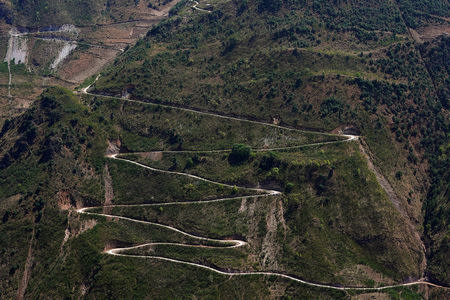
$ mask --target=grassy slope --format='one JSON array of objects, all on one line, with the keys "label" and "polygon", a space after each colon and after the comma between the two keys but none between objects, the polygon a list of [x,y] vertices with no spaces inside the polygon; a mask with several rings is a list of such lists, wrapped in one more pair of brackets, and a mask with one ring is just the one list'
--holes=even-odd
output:
[{"label": "grassy slope", "polygon": [[97,113],[103,116],[99,121],[104,122],[106,120],[115,122],[120,128],[120,135],[123,149],[134,152],[140,151],[161,150],[223,150],[230,149],[234,143],[245,143],[254,148],[263,148],[293,146],[317,142],[338,140],[342,138],[334,136],[319,135],[313,133],[284,130],[272,127],[236,120],[226,120],[212,116],[202,115],[161,106],[124,102],[120,100],[89,96],[85,99]]},{"label": "grassy slope", "polygon": [[[239,166],[230,165],[224,155],[201,155],[193,167],[186,169],[183,163],[186,158],[179,157],[178,170],[237,185],[258,183],[283,190],[289,182],[295,184],[283,198],[284,204],[283,223],[285,218],[288,229],[278,228],[285,236],[277,242],[284,245],[284,249],[278,254],[283,270],[318,281],[349,280],[336,274],[345,268],[351,268],[360,263],[365,264],[388,276],[398,276],[407,266],[416,265],[421,257],[414,254],[402,262],[404,253],[413,253],[418,250],[407,249],[412,241],[395,242],[390,239],[394,237],[398,240],[406,238],[394,233],[396,228],[402,227],[402,222],[395,213],[385,194],[381,191],[368,171],[363,158],[357,154],[357,147],[346,145],[312,148],[312,149],[292,153],[256,154],[249,162]],[[234,236],[240,231],[227,231],[233,228],[232,224],[239,224],[252,216],[241,216],[236,220],[228,221],[226,227],[221,221],[233,213],[220,214],[222,205],[213,205],[214,215],[210,214],[207,207],[175,208],[170,210],[158,211],[158,207],[151,209],[129,209],[121,210],[126,215],[166,223],[174,224],[186,230],[193,227],[201,233],[215,236],[218,232],[222,232],[221,236]],[[139,158],[142,162],[164,168],[170,168],[174,157],[179,156],[171,154],[159,161]],[[250,231],[244,234],[248,240],[254,239]],[[234,210],[238,211],[242,204],[236,202]],[[195,218],[196,212],[209,217]],[[334,248],[338,244],[340,250],[335,253]],[[274,159],[266,166],[272,155]],[[392,267],[396,271],[388,271]],[[379,257],[372,261],[373,256]]]},{"label": "grassy slope", "polygon": [[[148,235],[156,240],[181,238],[147,228],[97,218],[98,227],[78,236],[88,218],[72,215],[58,209],[55,194],[61,191],[69,192],[72,204],[97,205],[102,201],[102,175],[105,140],[121,138],[128,149],[143,150],[179,147],[179,139],[173,139],[176,134],[168,132],[175,127],[171,122],[157,124],[157,138],[149,139],[148,122],[161,118],[161,113],[138,106],[121,105],[116,102],[105,105],[88,100],[89,106],[81,106],[76,98],[62,90],[50,90],[46,95],[60,104],[50,109],[38,105],[5,132],[1,149],[10,153],[2,162],[0,194],[5,236],[18,236],[17,247],[2,247],[5,268],[0,270],[8,297],[15,294],[27,253],[22,247],[30,240],[32,227],[36,228],[35,260],[28,295],[58,298],[81,295],[86,290],[91,297],[183,297],[188,291],[201,297],[268,297],[276,291],[282,294],[308,298],[338,298],[346,295],[325,290],[317,290],[284,282],[251,277],[228,280],[199,270],[161,263],[123,260],[100,255],[105,245],[127,245],[148,241]],[[185,28],[183,23],[151,38],[148,49],[146,40],[127,53],[112,71],[127,74],[106,76],[97,88],[105,92],[121,93],[121,87],[133,83],[129,88],[135,97],[175,102],[184,94],[182,103],[232,114],[245,111],[248,116],[271,122],[273,117],[281,117],[282,123],[328,130],[343,124],[356,125],[362,131],[384,172],[392,179],[398,170],[402,170],[405,178],[398,185],[412,180],[413,158],[408,162],[408,153],[422,157],[418,141],[431,125],[418,122],[418,117],[429,114],[434,102],[423,105],[421,100],[429,91],[429,79],[419,77],[422,73],[407,66],[414,66],[414,48],[405,42],[398,51],[394,46],[371,55],[378,63],[371,70],[369,53],[360,58],[356,53],[378,45],[378,41],[360,42],[355,28],[344,34],[328,27],[312,26],[316,31],[305,39],[309,43],[305,51],[302,36],[293,42],[284,37],[280,47],[261,45],[268,36],[255,37],[255,44],[242,44],[240,39],[246,35],[234,34],[239,43],[230,52],[220,55],[228,45],[213,46],[220,38],[233,44],[231,37],[223,37],[213,30],[218,22],[227,30],[230,24],[240,24],[234,18],[234,11],[224,7],[225,17],[221,15],[206,37],[201,36],[206,30],[179,32],[179,45],[191,47],[192,61],[184,62],[183,54],[174,51],[176,45],[167,34]],[[373,284],[372,278],[354,277],[355,272],[337,275],[339,266],[352,268],[355,264],[364,264],[389,277],[396,279],[415,273],[417,254],[408,248],[408,234],[398,231],[398,216],[393,212],[356,149],[350,147],[337,153],[330,150],[309,160],[304,160],[295,154],[282,156],[286,168],[280,168],[278,183],[281,188],[288,179],[296,183],[293,193],[283,201],[284,216],[288,225],[287,239],[293,241],[277,253],[287,254],[279,265],[294,273],[318,280]],[[245,227],[230,232],[237,216],[233,214],[229,219],[223,218],[216,228],[210,226],[207,219],[194,227],[198,232],[220,236],[246,233]],[[207,144],[213,133],[175,131],[182,137],[183,145],[228,146],[233,142],[228,136]],[[270,204],[261,201],[255,221],[246,225],[253,226],[254,245],[261,245],[267,230],[265,223]],[[193,225],[191,211],[166,211],[160,212],[147,212],[148,217],[156,216],[166,222],[180,222],[179,226]],[[238,173],[237,178],[227,177],[230,182],[244,178],[259,180],[255,170],[259,165],[256,158],[248,164],[228,172]],[[206,63],[197,61],[203,57],[202,51],[210,54],[222,67],[212,83],[207,80],[212,69],[202,75]],[[135,63],[128,70],[123,67],[131,59],[143,60],[147,55],[163,55],[155,61],[156,68],[150,73]],[[336,169],[331,181],[323,187],[314,182],[321,176],[327,176],[331,170],[327,160],[332,161]],[[392,296],[415,297],[417,289],[389,291]],[[325,48],[341,43],[340,36],[349,38],[340,51],[331,52]],[[70,228],[71,237],[59,253],[65,228]],[[252,89],[232,88],[242,78],[247,80]],[[254,57],[247,55],[248,45],[263,50]],[[248,57],[250,68],[242,70],[238,57]],[[177,120],[178,124],[190,124],[190,117],[182,114]],[[194,19],[193,28],[199,24],[214,22],[215,15],[212,20]],[[162,73],[177,80],[161,80],[151,77]],[[272,56],[281,60],[281,65],[265,64]],[[380,78],[380,83],[357,79],[359,71],[366,79]],[[156,116],[139,123],[139,113]],[[252,95],[260,94],[263,102],[255,105]],[[276,24],[284,20],[268,14],[268,18]],[[294,75],[284,71],[292,66],[300,73]],[[148,82],[158,82],[158,89],[148,89]],[[407,241],[399,244],[387,243],[391,238]],[[244,18],[256,9],[250,1],[250,12],[244,10]],[[230,211],[230,207],[214,207],[213,211]],[[400,35],[405,31],[400,24],[388,28],[397,28]],[[218,124],[217,128],[224,132],[235,132]],[[214,264],[230,257],[226,255],[215,259]],[[340,101],[323,101],[331,95]],[[320,266],[320,272],[308,264],[311,258],[314,266]],[[354,227],[365,227],[363,236]],[[359,192],[355,194],[345,187],[355,187]],[[202,80],[206,81],[199,90],[196,83]],[[41,160],[48,155],[53,158],[53,162]],[[353,154],[349,159],[341,153],[346,151]],[[397,59],[404,59],[403,64],[393,64]],[[302,174],[305,178],[294,178],[292,174]],[[365,26],[366,30],[377,29],[378,20],[375,27]],[[311,178],[307,177],[312,167],[315,172]],[[317,42],[318,34],[325,36],[321,42]],[[168,111],[163,120],[173,118]],[[159,280],[158,286],[145,284]],[[395,138],[394,151],[388,150]],[[299,46],[304,47],[296,52],[290,49]],[[390,42],[380,37],[379,44]],[[340,76],[328,75],[330,69]],[[151,46],[161,42],[163,48]],[[192,44],[186,42],[186,37],[192,38]],[[318,8],[313,14],[323,15]],[[203,43],[216,37],[216,42]],[[130,82],[121,82],[122,78],[129,78]],[[425,85],[415,86],[422,79]],[[206,216],[215,216],[205,209]],[[295,267],[299,260],[305,265]],[[389,73],[384,68],[393,65]],[[194,171],[202,173],[200,165]],[[58,121],[50,124],[55,115]],[[186,87],[178,87],[181,80]],[[234,28],[239,33],[245,28]],[[181,254],[175,249],[173,256]],[[42,208],[40,198],[46,203]],[[255,70],[263,73],[253,75]],[[204,254],[206,263],[210,258]]]},{"label": "grassy slope", "polygon": [[[2,207],[3,223],[2,229],[8,237],[20,236],[16,243],[24,246],[30,238],[30,231],[34,225],[36,231],[33,255],[35,262],[27,292],[28,296],[63,297],[70,294],[78,295],[85,290],[93,297],[106,294],[117,297],[127,295],[139,298],[151,295],[160,297],[185,295],[187,291],[202,296],[218,296],[230,289],[229,283],[219,276],[189,268],[155,262],[136,262],[107,257],[99,253],[106,245],[126,245],[147,242],[150,236],[153,241],[180,241],[180,237],[151,227],[119,222],[111,222],[103,218],[94,218],[98,225],[92,230],[80,235],[93,217],[82,217],[60,210],[62,200],[59,196],[61,191],[67,192],[73,205],[98,205],[101,201],[103,160],[101,156],[106,146],[103,141],[108,137],[113,140],[119,136],[118,129],[112,130],[109,121],[98,122],[100,115],[90,107],[80,105],[77,99],[64,90],[54,89],[45,93],[40,103],[22,118],[13,121],[15,126],[7,125],[2,142],[8,150],[9,163],[2,159],[3,166],[11,164],[2,170],[2,199],[21,193],[28,193],[18,205],[13,203],[9,208]],[[160,222],[173,224],[200,234],[216,236],[236,236],[246,235],[253,245],[249,252],[233,254],[226,250],[219,256],[211,256],[207,253],[192,254],[174,249],[166,249],[165,253],[197,261],[200,255],[201,262],[239,268],[253,268],[245,257],[252,257],[256,268],[266,269],[268,265],[262,265],[257,255],[267,237],[265,224],[274,199],[257,203],[257,214],[245,216],[235,215],[240,203],[231,203],[210,207],[214,213],[210,212],[207,207],[199,207],[206,216],[214,217],[218,220],[203,219],[203,224],[192,223],[192,217],[198,210],[157,210]],[[313,253],[323,253],[325,257],[338,254],[339,259],[338,266],[350,266],[356,263],[369,265],[387,276],[411,273],[404,267],[413,265],[405,255],[409,250],[394,249],[389,246],[377,246],[382,256],[386,255],[385,247],[391,248],[390,258],[399,250],[403,255],[403,262],[397,261],[393,263],[368,262],[364,250],[346,237],[348,233],[342,232],[333,238],[341,241],[343,247],[354,249],[355,256],[345,257],[343,252],[332,253],[327,245],[330,238],[342,230],[324,222],[328,238],[316,233],[314,240],[298,241],[270,258],[278,262],[283,270],[317,280],[348,282],[348,278],[335,277],[332,272],[339,271],[327,263],[322,266],[326,272],[305,273],[305,269],[290,269],[296,265],[289,260],[299,261],[294,254],[301,250],[305,257],[320,262]],[[271,280],[258,277],[233,279],[232,293],[237,296],[261,298],[276,294],[328,298],[344,297],[345,295],[331,291],[311,289],[279,280]],[[283,218],[288,218],[288,239],[297,239],[300,235],[294,232],[300,227],[303,233],[311,219],[329,219],[321,204],[328,192],[333,199],[337,194],[329,190],[319,197],[313,194],[305,198],[299,189],[284,201],[287,210]],[[21,275],[26,254],[9,245],[3,257],[8,268],[2,268],[2,273],[12,281],[6,281],[7,295],[14,295]],[[28,235],[18,236],[17,225],[31,218],[28,227]],[[26,180],[21,181],[21,177],[10,172],[18,172],[22,167],[37,175],[29,174]],[[16,154],[17,146],[12,145],[13,136],[19,136],[15,145],[25,142],[27,150]],[[69,230],[71,237],[63,247],[62,242],[65,228]],[[155,280],[155,276],[160,276],[159,284],[150,286],[141,283]],[[386,223],[388,231],[382,231],[389,236],[396,224]],[[34,126],[39,133],[35,138],[26,140],[32,133]],[[183,284],[175,284],[183,278],[196,278]],[[115,185],[117,196],[121,193],[121,185]],[[26,165],[27,161],[34,164],[35,170]],[[336,197],[339,204],[344,198],[353,196]],[[338,224],[347,224],[351,227],[350,222],[343,220]],[[396,265],[400,268],[394,272],[389,270]],[[72,142],[83,137],[87,139],[82,142]],[[386,222],[378,218],[373,224]],[[316,221],[308,232],[314,232]],[[356,159],[355,163],[364,165],[363,161]],[[220,211],[229,211],[221,218]],[[333,157],[325,153],[321,157]],[[148,211],[147,216],[151,217],[153,213]],[[217,225],[211,227],[209,221]],[[21,185],[11,181],[20,181]],[[286,173],[281,167],[281,174]]]},{"label": "grassy slope", "polygon": [[299,5],[292,1],[274,1],[280,4],[267,9],[262,1],[215,3],[214,12],[209,14],[183,9],[176,16],[151,30],[146,38],[116,61],[95,86],[100,93],[121,94],[125,89],[135,98],[151,101],[212,110],[232,115],[241,115],[270,122],[274,118],[281,119],[282,124],[304,128],[331,130],[343,124],[351,124],[360,130],[372,153],[375,163],[394,188],[409,214],[421,230],[422,217],[421,208],[429,187],[429,157],[435,155],[439,146],[445,141],[446,118],[439,97],[445,99],[445,94],[436,90],[435,77],[430,75],[421,52],[409,38],[402,17],[407,15],[407,1],[401,1],[400,9],[386,1],[376,4],[369,1],[368,8],[373,14],[363,14],[363,8],[352,2],[350,6],[336,5],[328,9],[325,1],[316,1],[314,5]]},{"label": "grassy slope", "polygon": [[[217,111],[233,115],[241,115],[270,122],[275,118],[288,125],[323,130],[331,130],[343,124],[352,124],[360,129],[375,156],[377,164],[399,192],[412,216],[419,222],[420,216],[420,199],[424,196],[425,167],[420,158],[423,153],[419,139],[435,121],[425,121],[420,115],[433,113],[436,104],[432,89],[432,84],[413,44],[407,41],[404,28],[395,16],[387,20],[377,19],[346,26],[345,30],[320,22],[325,16],[321,10],[300,7],[293,4],[275,14],[259,12],[253,0],[245,9],[236,4],[217,5],[215,12],[208,14],[189,13],[189,9],[183,10],[180,17],[175,17],[153,29],[145,40],[119,58],[111,69],[104,74],[96,85],[96,91],[120,95],[126,89],[135,98]],[[385,24],[398,29],[398,36],[391,35],[386,48]],[[363,27],[371,34],[370,40],[355,33]],[[393,179],[399,170],[407,180],[400,181]],[[424,106],[421,102],[426,98],[433,99]],[[344,16],[347,9],[341,8]],[[420,171],[413,174],[413,169]]]},{"label": "grassy slope", "polygon": [[33,227],[35,232],[33,247],[33,256],[39,267],[32,271],[33,276],[38,276],[58,259],[58,254],[67,224],[67,215],[57,207],[60,193],[69,193],[68,204],[85,203],[95,204],[101,197],[101,184],[99,174],[95,167],[97,163],[101,163],[102,158],[96,155],[98,148],[104,148],[104,138],[100,137],[100,129],[98,125],[89,122],[84,109],[77,98],[68,91],[60,89],[51,89],[45,93],[37,103],[26,113],[20,117],[7,122],[3,127],[1,137],[1,166],[0,189],[2,224],[2,266],[2,285],[2,297],[9,298],[16,294],[18,283],[22,276],[24,264]]}]

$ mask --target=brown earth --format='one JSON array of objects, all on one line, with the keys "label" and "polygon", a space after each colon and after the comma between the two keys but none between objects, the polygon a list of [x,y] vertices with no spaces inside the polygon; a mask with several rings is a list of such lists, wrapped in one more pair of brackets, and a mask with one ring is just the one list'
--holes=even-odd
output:
[{"label": "brown earth", "polygon": [[105,166],[103,174],[104,179],[105,199],[103,206],[103,213],[106,214],[110,214],[112,213],[112,209],[111,204],[112,206],[112,201],[114,198],[114,192],[113,187],[112,178],[109,172],[108,164],[105,164]]},{"label": "brown earth", "polygon": [[20,281],[17,295],[17,299],[20,300],[24,299],[26,289],[27,289],[33,263],[34,256],[33,255],[33,246],[35,238],[35,228],[33,225],[33,228],[28,250],[27,258],[25,263],[23,275],[21,281]]},{"label": "brown earth", "polygon": [[449,36],[450,34],[450,24],[445,24],[441,25],[432,25],[421,28],[417,30],[417,32],[420,36],[420,38],[424,41],[429,41],[441,35],[445,35]]},{"label": "brown earth", "polygon": [[358,300],[371,300],[375,299],[382,300],[387,300],[392,298],[388,295],[389,294],[379,292],[375,292],[373,293],[369,293],[358,295],[352,296],[351,299]]},{"label": "brown earth", "polygon": [[65,191],[59,191],[56,196],[57,198],[58,207],[62,210],[67,210],[71,208],[72,207],[69,193]]},{"label": "brown earth", "polygon": [[116,57],[119,51],[111,49],[94,48],[90,48],[87,52],[76,52],[77,55],[73,54],[73,58],[64,63],[62,67],[58,71],[58,75],[65,80],[76,83],[81,83],[87,78],[99,72],[102,68]]},{"label": "brown earth", "polygon": [[[82,83],[85,79],[97,73],[114,60],[116,56],[128,46],[132,46],[138,39],[142,37],[156,24],[168,16],[169,10],[181,0],[175,0],[163,6],[159,6],[157,10],[148,7],[143,3],[130,7],[121,7],[121,14],[126,20],[113,23],[109,19],[92,26],[81,27],[78,37],[70,36],[70,39],[75,39],[79,46],[59,66],[57,72],[49,77],[41,75],[28,75],[12,74],[12,85],[11,90],[12,98],[7,97],[8,93],[8,73],[0,73],[0,128],[6,119],[22,114],[38,97],[47,86],[59,85],[71,89]],[[6,54],[8,37],[11,26],[0,21],[0,62]],[[47,61],[42,57],[30,57],[27,61]],[[38,51],[32,55],[48,56],[47,51]],[[37,37],[30,36],[30,52]]]},{"label": "brown earth", "polygon": [[147,159],[151,159],[153,161],[160,161],[163,157],[163,152],[159,151],[155,151],[155,152],[142,153],[140,156],[143,158]]},{"label": "brown earth", "polygon": [[129,14],[132,19],[128,21],[84,27],[80,28],[79,41],[82,41],[80,49],[85,43],[89,48],[86,50],[75,50],[59,69],[57,75],[62,79],[78,84],[82,83],[85,79],[97,73],[109,63],[128,46],[133,45],[138,39],[143,37],[152,27],[168,16],[169,10],[181,0],[175,0],[163,6],[159,7],[158,10],[152,9],[141,3],[136,7],[132,7],[129,12],[125,7],[123,14],[125,15]]}]

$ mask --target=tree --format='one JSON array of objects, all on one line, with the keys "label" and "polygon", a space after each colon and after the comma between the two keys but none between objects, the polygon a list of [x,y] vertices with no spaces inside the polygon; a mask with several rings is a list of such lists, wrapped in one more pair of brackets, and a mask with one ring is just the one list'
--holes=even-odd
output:
[{"label": "tree", "polygon": [[249,146],[242,144],[237,144],[233,145],[232,150],[228,158],[230,164],[235,165],[240,164],[248,160],[250,156],[251,152],[251,148]]},{"label": "tree", "polygon": [[291,193],[294,187],[294,184],[290,182],[288,182],[285,187],[285,192],[287,193]]},{"label": "tree", "polygon": [[342,102],[334,97],[331,97],[327,99],[320,105],[320,110],[322,118],[323,117],[337,113],[338,113],[339,120],[341,118],[341,114],[343,111],[344,106]]},{"label": "tree", "polygon": [[192,158],[188,158],[186,162],[185,169],[189,169],[193,167],[194,166],[194,162]]},{"label": "tree", "polygon": [[270,12],[275,13],[279,11],[282,5],[282,1],[280,0],[260,0],[259,3],[258,7],[261,12],[266,11]]}]

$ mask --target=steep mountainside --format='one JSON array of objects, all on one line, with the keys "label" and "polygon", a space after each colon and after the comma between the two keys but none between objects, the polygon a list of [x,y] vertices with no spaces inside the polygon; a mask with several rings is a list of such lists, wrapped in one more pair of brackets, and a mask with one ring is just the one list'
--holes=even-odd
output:
[{"label": "steep mountainside", "polygon": [[[161,299],[173,298],[326,299],[444,299],[450,297],[448,218],[449,148],[448,139],[449,76],[448,51],[449,6],[447,1],[390,1],[260,0],[152,2],[138,1],[13,1],[0,4],[0,17],[16,26],[35,28],[52,24],[73,23],[81,29],[76,42],[94,45],[112,23],[138,19],[145,7],[170,16],[150,29],[133,47],[124,47],[103,71],[90,77],[73,91],[59,87],[49,87],[23,112],[4,121],[0,133],[0,298]],[[32,64],[6,64],[18,73],[40,75],[50,62],[34,54]],[[109,36],[100,43],[104,48],[123,43]],[[47,47],[34,40],[31,45],[36,53]],[[71,73],[69,63],[51,75]],[[94,25],[84,32],[82,25]]]},{"label": "steep mountainside", "polygon": [[[422,203],[433,202],[428,193],[431,181],[442,180],[442,174],[429,173],[431,163],[445,149],[447,125],[448,46],[446,37],[441,39],[437,48],[413,43],[408,27],[414,20],[418,25],[425,16],[440,15],[445,19],[435,18],[422,26],[442,22],[445,30],[448,3],[426,6],[419,17],[412,10],[418,3],[401,2],[399,6],[390,1],[343,4],[328,6],[326,1],[305,2],[301,4],[295,1],[249,1],[215,5],[213,12],[200,14],[190,10],[181,10],[178,17],[174,17],[151,30],[142,42],[115,62],[114,66],[102,76],[96,85],[96,92],[113,94],[130,93],[132,98],[211,110],[268,121],[275,119],[286,125],[302,128],[318,128],[331,131],[343,124],[350,124],[358,128],[368,146],[368,152],[395,192],[390,198],[399,198],[401,210],[407,214],[420,232],[422,227]],[[439,205],[441,220],[445,220],[448,215]]]},{"label": "steep mountainside", "polygon": [[88,5],[71,1],[17,1],[0,3],[0,125],[7,118],[23,113],[46,87],[57,85],[72,89],[98,72],[128,47],[132,46],[139,38],[143,37],[152,26],[168,16],[168,12],[178,1],[177,0],[160,2],[110,1],[106,3],[93,1],[85,1]]}]

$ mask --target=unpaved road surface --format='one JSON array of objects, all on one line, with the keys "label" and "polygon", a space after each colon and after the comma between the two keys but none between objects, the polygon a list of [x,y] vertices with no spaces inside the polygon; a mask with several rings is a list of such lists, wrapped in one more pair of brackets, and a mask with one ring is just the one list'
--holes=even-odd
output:
[{"label": "unpaved road surface", "polygon": [[[275,272],[266,272],[262,271],[258,272],[227,272],[206,265],[160,256],[127,254],[123,252],[146,247],[160,245],[174,245],[184,247],[230,248],[245,247],[247,243],[241,240],[228,240],[214,239],[200,236],[185,232],[174,227],[158,223],[145,221],[111,214],[89,212],[99,207],[86,207],[77,210],[78,213],[83,214],[102,216],[164,228],[194,239],[209,242],[219,243],[224,246],[214,246],[174,243],[165,243],[159,242],[149,243],[123,248],[115,248],[105,251],[106,254],[130,258],[147,259],[152,259],[164,261],[202,268],[215,273],[227,276],[247,276],[251,275],[272,276],[288,279],[302,284],[315,287],[340,290],[378,291],[398,287],[403,287],[417,285],[424,285],[448,289],[448,288],[427,281],[423,278],[414,281],[379,287],[362,287],[331,285],[312,282],[301,279],[294,276]],[[332,136],[339,136],[346,139],[337,141],[323,142],[287,147],[264,149],[256,149],[255,151],[278,151],[293,149],[339,143],[357,141],[359,137],[354,135],[334,134],[294,129],[274,124],[251,120],[192,109],[166,105],[156,104],[165,107],[169,107],[173,109],[211,116],[224,119],[241,121],[288,130]],[[278,196],[282,193],[278,191],[255,188],[239,187],[242,189],[255,192],[255,195],[238,197],[214,199],[215,200],[203,200],[184,202],[177,202],[146,204],[112,205],[109,207],[136,207],[163,206],[201,204],[237,200],[261,197],[274,197]],[[108,158],[123,161],[152,171],[175,175],[184,176],[198,180],[230,187],[235,187],[228,184],[217,182],[198,176],[186,173],[169,171],[155,168],[130,160],[123,158],[119,158],[117,153],[107,155]],[[138,103],[148,105],[156,105],[153,103],[116,97],[93,94],[88,92],[90,85],[82,90],[82,93],[125,101]],[[197,151],[161,151],[174,153],[179,152],[189,153],[196,152],[206,153],[223,152],[228,152],[229,150],[217,149],[219,150]],[[209,11],[197,8],[198,2],[194,1],[193,8],[200,11],[209,12]],[[368,160],[369,167],[373,165],[367,153],[363,153]],[[395,203],[395,199],[390,199],[394,201],[394,206],[398,209],[398,203]]]},{"label": "unpaved road surface", "polygon": [[[316,287],[340,290],[350,290],[377,291],[397,287],[416,285],[425,285],[437,287],[446,288],[426,281],[422,278],[415,281],[379,287],[361,287],[330,285],[307,281],[296,277],[285,274],[273,272],[226,272],[222,270],[201,264],[159,256],[126,254],[124,252],[157,245],[174,245],[184,247],[230,248],[245,247],[247,243],[241,240],[224,240],[198,236],[193,234],[182,231],[174,227],[163,224],[135,219],[111,214],[95,213],[89,211],[99,207],[86,207],[77,210],[78,213],[83,214],[102,216],[164,228],[194,239],[209,242],[219,243],[222,246],[214,246],[174,243],[163,243],[159,242],[147,243],[130,247],[108,249],[105,253],[111,255],[132,258],[149,259],[153,259],[192,266],[208,270],[222,275],[231,276],[246,276],[251,275],[274,276],[283,278],[307,285]],[[343,137],[343,140],[316,143],[287,147],[282,147],[266,149],[257,149],[254,151],[265,151],[286,150],[340,143],[358,141],[359,137],[354,135],[337,134],[333,134],[302,130],[295,129],[269,123],[222,115],[214,113],[200,111],[193,109],[157,104],[161,106],[184,111],[211,116],[224,119],[241,121],[293,131],[321,134],[322,135]],[[146,204],[111,205],[111,208],[116,207],[139,207],[184,205],[197,204],[204,204],[227,201],[233,201],[261,197],[274,197],[278,196],[282,193],[278,191],[256,188],[239,187],[242,189],[255,192],[255,195],[207,200],[203,200],[184,202],[177,202]],[[229,187],[234,187],[231,185],[214,181],[198,176],[181,172],[177,172],[159,169],[120,157],[116,154],[107,154],[107,158],[123,161],[152,171],[181,176],[185,176],[190,178]],[[109,98],[119,99],[123,101],[132,102],[148,105],[156,105],[152,103],[141,101],[110,96],[92,94],[88,92],[90,85],[82,90],[82,93]],[[204,153],[227,152],[230,150],[218,149],[217,150],[197,151],[193,150],[187,151],[161,151],[174,153],[179,152],[190,153],[199,152]]]}]

